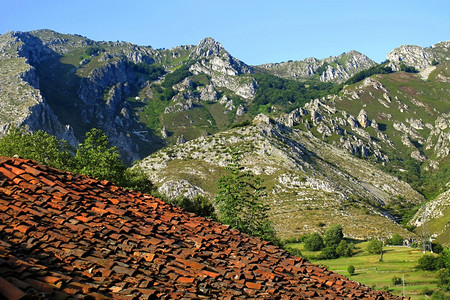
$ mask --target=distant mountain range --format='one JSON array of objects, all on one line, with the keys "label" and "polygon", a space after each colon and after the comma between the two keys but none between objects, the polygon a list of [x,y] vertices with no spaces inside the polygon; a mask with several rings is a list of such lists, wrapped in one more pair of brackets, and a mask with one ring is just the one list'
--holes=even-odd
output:
[{"label": "distant mountain range", "polygon": [[[449,217],[448,207],[450,135],[450,42],[442,42],[427,48],[403,45],[389,53],[386,62],[378,64],[359,52],[351,51],[334,57],[251,66],[234,57],[212,38],[206,38],[197,45],[180,46],[167,50],[155,49],[122,42],[99,42],[77,35],[61,34],[47,29],[29,32],[9,32],[0,36],[0,133],[4,134],[11,125],[25,125],[31,130],[42,129],[77,146],[88,129],[95,127],[104,130],[129,165],[137,159],[161,191],[172,197],[203,194],[213,198],[216,184],[226,162],[225,148],[235,144],[247,152],[243,164],[265,179],[270,191],[267,201],[272,207],[272,216],[280,237],[290,237],[304,233],[322,230],[323,224],[343,222],[345,235],[361,238],[372,236],[387,237],[396,232],[406,236],[415,235],[400,227],[399,222],[408,218],[425,200],[438,199],[444,205],[430,205],[430,216],[438,226],[430,226],[439,241],[448,243]],[[422,227],[417,215],[412,222]]]}]

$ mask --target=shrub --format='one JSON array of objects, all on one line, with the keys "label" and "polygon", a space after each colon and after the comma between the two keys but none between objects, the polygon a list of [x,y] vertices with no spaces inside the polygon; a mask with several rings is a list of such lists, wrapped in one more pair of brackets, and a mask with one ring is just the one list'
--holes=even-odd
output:
[{"label": "shrub", "polygon": [[323,240],[321,236],[317,233],[312,233],[305,241],[305,249],[309,251],[317,251],[321,250],[324,246]]},{"label": "shrub", "polygon": [[333,259],[338,258],[338,254],[336,253],[336,249],[333,247],[325,247],[320,254],[319,256],[318,254],[318,259]]},{"label": "shrub", "polygon": [[445,290],[450,290],[450,269],[446,268],[443,268],[436,272],[436,277],[438,281],[438,286],[444,289]]},{"label": "shrub", "polygon": [[244,121],[232,125],[231,128],[235,128],[248,126],[251,125],[251,121],[249,120],[244,120]]},{"label": "shrub", "polygon": [[418,265],[415,267],[418,269],[429,271],[434,271],[439,269],[439,264],[440,266],[439,259],[439,258],[431,254],[424,254],[418,261]]},{"label": "shrub", "polygon": [[275,240],[275,230],[268,216],[269,206],[265,204],[263,199],[266,195],[266,189],[261,178],[248,171],[244,171],[240,163],[241,151],[238,149],[230,149],[231,160],[227,168],[228,174],[219,178],[218,183],[218,192],[215,198],[215,204],[218,209],[219,220],[223,223],[227,224],[245,233],[267,240]]},{"label": "shrub", "polygon": [[341,241],[337,247],[336,250],[336,252],[339,256],[344,257],[349,257],[353,256],[354,243],[347,243],[347,241],[343,240],[341,240]]},{"label": "shrub", "polygon": [[423,295],[430,296],[433,294],[433,290],[429,289],[431,288],[426,287],[424,288],[423,288],[421,292]]},{"label": "shrub", "polygon": [[291,247],[285,247],[284,249],[292,255],[299,257],[303,256],[302,255],[301,251],[299,249]]},{"label": "shrub", "polygon": [[183,197],[173,200],[175,201],[171,201],[174,205],[178,206],[188,211],[204,217],[208,217],[215,218],[214,207],[213,205],[206,197],[198,195],[192,199],[186,198],[188,197]]},{"label": "shrub", "polygon": [[405,72],[412,73],[418,73],[418,72],[415,68],[414,66],[407,66],[406,64],[402,63],[400,65],[400,70]]},{"label": "shrub", "polygon": [[392,284],[395,285],[400,285],[402,283],[402,279],[400,277],[396,276],[395,275],[392,279]]},{"label": "shrub", "polygon": [[397,233],[396,233],[391,237],[390,242],[390,244],[393,245],[403,245],[403,237]]},{"label": "shrub", "polygon": [[439,254],[443,252],[444,248],[441,244],[437,243],[434,243],[433,241],[432,246],[433,252]]},{"label": "shrub", "polygon": [[353,265],[349,265],[347,269],[348,272],[351,276],[355,274],[355,267]]},{"label": "shrub", "polygon": [[448,298],[445,294],[444,292],[440,291],[435,291],[432,295],[431,299],[436,300],[448,300]]}]

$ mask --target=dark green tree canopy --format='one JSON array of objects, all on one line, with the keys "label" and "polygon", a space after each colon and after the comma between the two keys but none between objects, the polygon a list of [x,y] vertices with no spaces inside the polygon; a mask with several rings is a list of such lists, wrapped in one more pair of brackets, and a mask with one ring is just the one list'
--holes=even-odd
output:
[{"label": "dark green tree canopy", "polygon": [[31,159],[43,164],[63,170],[94,177],[100,180],[106,179],[115,183],[120,186],[137,190],[148,193],[153,189],[153,185],[143,171],[135,168],[131,169],[127,168],[121,159],[116,147],[108,147],[108,137],[99,129],[95,128],[86,133],[86,138],[84,143],[80,144],[77,149],[71,149],[64,140],[60,140],[44,131],[29,132],[22,128],[11,128],[0,140],[0,155],[11,156],[17,155],[22,158]]},{"label": "dark green tree canopy", "polygon": [[74,159],[76,173],[84,174],[101,180],[106,179],[118,183],[124,182],[124,174],[126,167],[122,161],[116,147],[108,147],[108,137],[99,129],[95,128],[86,133],[86,138],[83,144],[80,144],[77,149]]},{"label": "dark green tree canopy", "polygon": [[20,157],[34,160],[46,165],[60,169],[70,170],[72,166],[72,160],[71,149],[64,140],[60,141],[55,137],[41,130],[31,133],[22,128],[11,127],[7,132],[0,140],[0,154],[2,155],[11,157],[16,155]]},{"label": "dark green tree canopy", "polygon": [[383,242],[379,240],[375,239],[371,239],[367,247],[367,251],[371,254],[381,254],[383,250]]},{"label": "dark green tree canopy", "polygon": [[305,241],[305,249],[311,251],[317,251],[321,250],[324,246],[324,243],[322,237],[317,233],[312,233]]},{"label": "dark green tree canopy", "polygon": [[325,245],[328,247],[337,247],[341,241],[343,237],[343,230],[341,225],[336,224],[336,225],[331,226],[330,228],[325,231],[324,238]]},{"label": "dark green tree canopy", "polygon": [[269,206],[263,202],[263,197],[266,196],[265,189],[261,179],[248,171],[244,171],[239,163],[240,157],[240,153],[236,149],[231,151],[231,160],[227,168],[228,174],[221,177],[218,181],[218,193],[215,199],[215,203],[218,209],[218,216],[220,221],[246,233],[255,236],[268,240],[273,240],[275,237],[274,229],[268,217]]},{"label": "dark green tree canopy", "polygon": [[354,243],[348,243],[345,239],[341,240],[336,249],[336,253],[341,257],[349,257],[353,256]]}]

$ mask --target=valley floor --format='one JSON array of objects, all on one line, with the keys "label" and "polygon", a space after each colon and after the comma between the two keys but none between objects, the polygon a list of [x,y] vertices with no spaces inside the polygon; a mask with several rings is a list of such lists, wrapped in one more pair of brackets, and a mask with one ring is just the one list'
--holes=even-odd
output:
[{"label": "valley floor", "polygon": [[[432,298],[424,294],[428,291],[438,290],[437,281],[435,272],[418,270],[414,269],[423,253],[420,249],[398,246],[384,247],[383,261],[380,263],[380,255],[369,254],[366,250],[368,242],[361,242],[355,245],[355,250],[356,254],[352,257],[342,257],[337,259],[327,260],[311,260],[315,263],[327,267],[328,269],[346,276],[350,279],[354,280],[378,290],[386,290],[395,295],[403,295],[403,285],[393,285],[392,280],[394,276],[404,279],[405,284],[404,291],[404,296],[413,299],[428,299]],[[288,246],[299,249],[304,256],[310,256],[317,255],[319,252],[310,252],[304,249],[304,243],[299,244],[289,244]],[[355,268],[355,274],[350,276],[346,268],[352,264]],[[450,298],[450,292],[446,295]]]}]

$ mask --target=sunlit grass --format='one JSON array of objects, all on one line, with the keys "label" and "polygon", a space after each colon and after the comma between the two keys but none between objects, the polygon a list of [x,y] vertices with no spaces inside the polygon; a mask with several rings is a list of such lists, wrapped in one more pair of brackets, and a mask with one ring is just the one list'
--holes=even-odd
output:
[{"label": "sunlit grass", "polygon": [[[325,266],[330,270],[334,271],[348,277],[352,280],[360,282],[368,286],[378,290],[387,290],[396,295],[402,295],[403,291],[403,285],[393,285],[392,278],[395,276],[405,280],[405,296],[414,299],[428,299],[422,292],[427,289],[432,290],[437,290],[437,280],[435,276],[435,272],[416,270],[415,266],[423,253],[420,249],[405,247],[394,246],[390,247],[384,247],[383,260],[380,262],[380,255],[369,254],[366,250],[368,242],[356,242],[355,247],[355,255],[352,257],[344,257],[336,259],[326,260],[310,260],[314,263]],[[321,252],[313,252],[305,250],[303,242],[295,244],[288,244],[288,246],[299,249],[305,257],[313,257]],[[355,266],[355,274],[351,276],[348,273],[347,268],[351,265]]]}]

